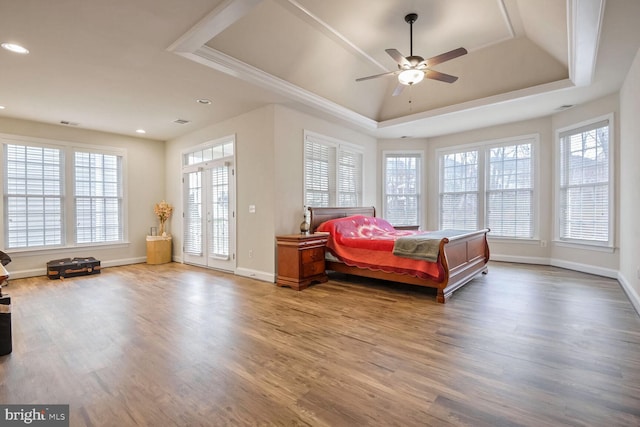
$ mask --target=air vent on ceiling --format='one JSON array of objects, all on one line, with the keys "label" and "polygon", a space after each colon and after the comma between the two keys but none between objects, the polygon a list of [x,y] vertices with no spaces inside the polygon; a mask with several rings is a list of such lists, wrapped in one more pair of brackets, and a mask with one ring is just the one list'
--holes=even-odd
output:
[{"label": "air vent on ceiling", "polygon": [[188,120],[182,119],[178,119],[174,121],[174,123],[181,124],[187,124],[191,122]]},{"label": "air vent on ceiling", "polygon": [[62,121],[61,119],[60,124],[70,126],[78,126],[79,124],[80,123],[74,122],[63,120]]}]

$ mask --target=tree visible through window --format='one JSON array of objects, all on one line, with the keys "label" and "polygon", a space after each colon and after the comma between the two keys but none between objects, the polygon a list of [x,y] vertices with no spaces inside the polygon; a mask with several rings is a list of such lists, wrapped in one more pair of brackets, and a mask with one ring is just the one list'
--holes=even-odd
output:
[{"label": "tree visible through window", "polygon": [[420,225],[420,188],[421,166],[421,155],[417,153],[384,153],[383,158],[383,204],[384,218],[394,225]]},{"label": "tree visible through window", "polygon": [[477,150],[445,154],[441,157],[440,164],[441,187],[440,198],[440,229],[452,229],[475,230],[478,226],[478,196],[479,184],[478,180],[479,166]]}]

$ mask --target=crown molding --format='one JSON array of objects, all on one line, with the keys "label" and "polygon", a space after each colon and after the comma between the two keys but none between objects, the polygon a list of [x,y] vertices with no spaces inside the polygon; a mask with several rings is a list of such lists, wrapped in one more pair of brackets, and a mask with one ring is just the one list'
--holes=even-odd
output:
[{"label": "crown molding", "polygon": [[377,129],[378,122],[313,93],[234,58],[224,53],[206,46],[202,46],[194,52],[188,54],[184,53],[179,54],[209,67],[282,95],[299,103],[339,118],[370,132]]}]

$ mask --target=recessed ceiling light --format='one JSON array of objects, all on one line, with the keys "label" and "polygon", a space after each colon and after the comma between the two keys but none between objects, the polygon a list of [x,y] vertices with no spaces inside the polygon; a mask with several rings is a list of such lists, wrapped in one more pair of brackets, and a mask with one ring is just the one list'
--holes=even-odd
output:
[{"label": "recessed ceiling light", "polygon": [[5,108],[5,106],[1,105],[0,106],[0,110],[6,109]]},{"label": "recessed ceiling light", "polygon": [[204,99],[197,99],[196,102],[197,102],[204,105],[210,105],[212,103],[211,100],[202,98]]},{"label": "recessed ceiling light", "polygon": [[143,129],[138,129],[137,128],[136,133],[140,134],[144,134],[147,132]]},{"label": "recessed ceiling light", "polygon": [[12,43],[2,43],[0,46],[5,49],[15,53],[24,54],[28,54],[29,50],[20,45]]}]

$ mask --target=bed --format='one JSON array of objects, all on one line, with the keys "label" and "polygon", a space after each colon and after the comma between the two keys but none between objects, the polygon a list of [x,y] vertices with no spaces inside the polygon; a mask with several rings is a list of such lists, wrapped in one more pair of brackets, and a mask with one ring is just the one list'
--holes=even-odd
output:
[{"label": "bed", "polygon": [[[488,273],[489,248],[487,240],[488,228],[475,231],[454,233],[449,237],[441,237],[437,243],[435,262],[420,268],[412,268],[423,272],[408,271],[392,268],[381,269],[376,266],[360,266],[352,259],[341,258],[339,252],[332,243],[334,236],[330,235],[327,252],[326,269],[332,271],[358,276],[433,288],[437,289],[437,302],[445,303],[452,293],[466,284],[479,275]],[[317,208],[309,207],[310,217],[310,231],[325,230],[334,231],[331,227],[335,222],[345,222],[332,220],[349,217],[355,221],[366,221],[366,217],[375,219],[375,207],[347,207]],[[429,261],[419,261],[425,264]]]}]

